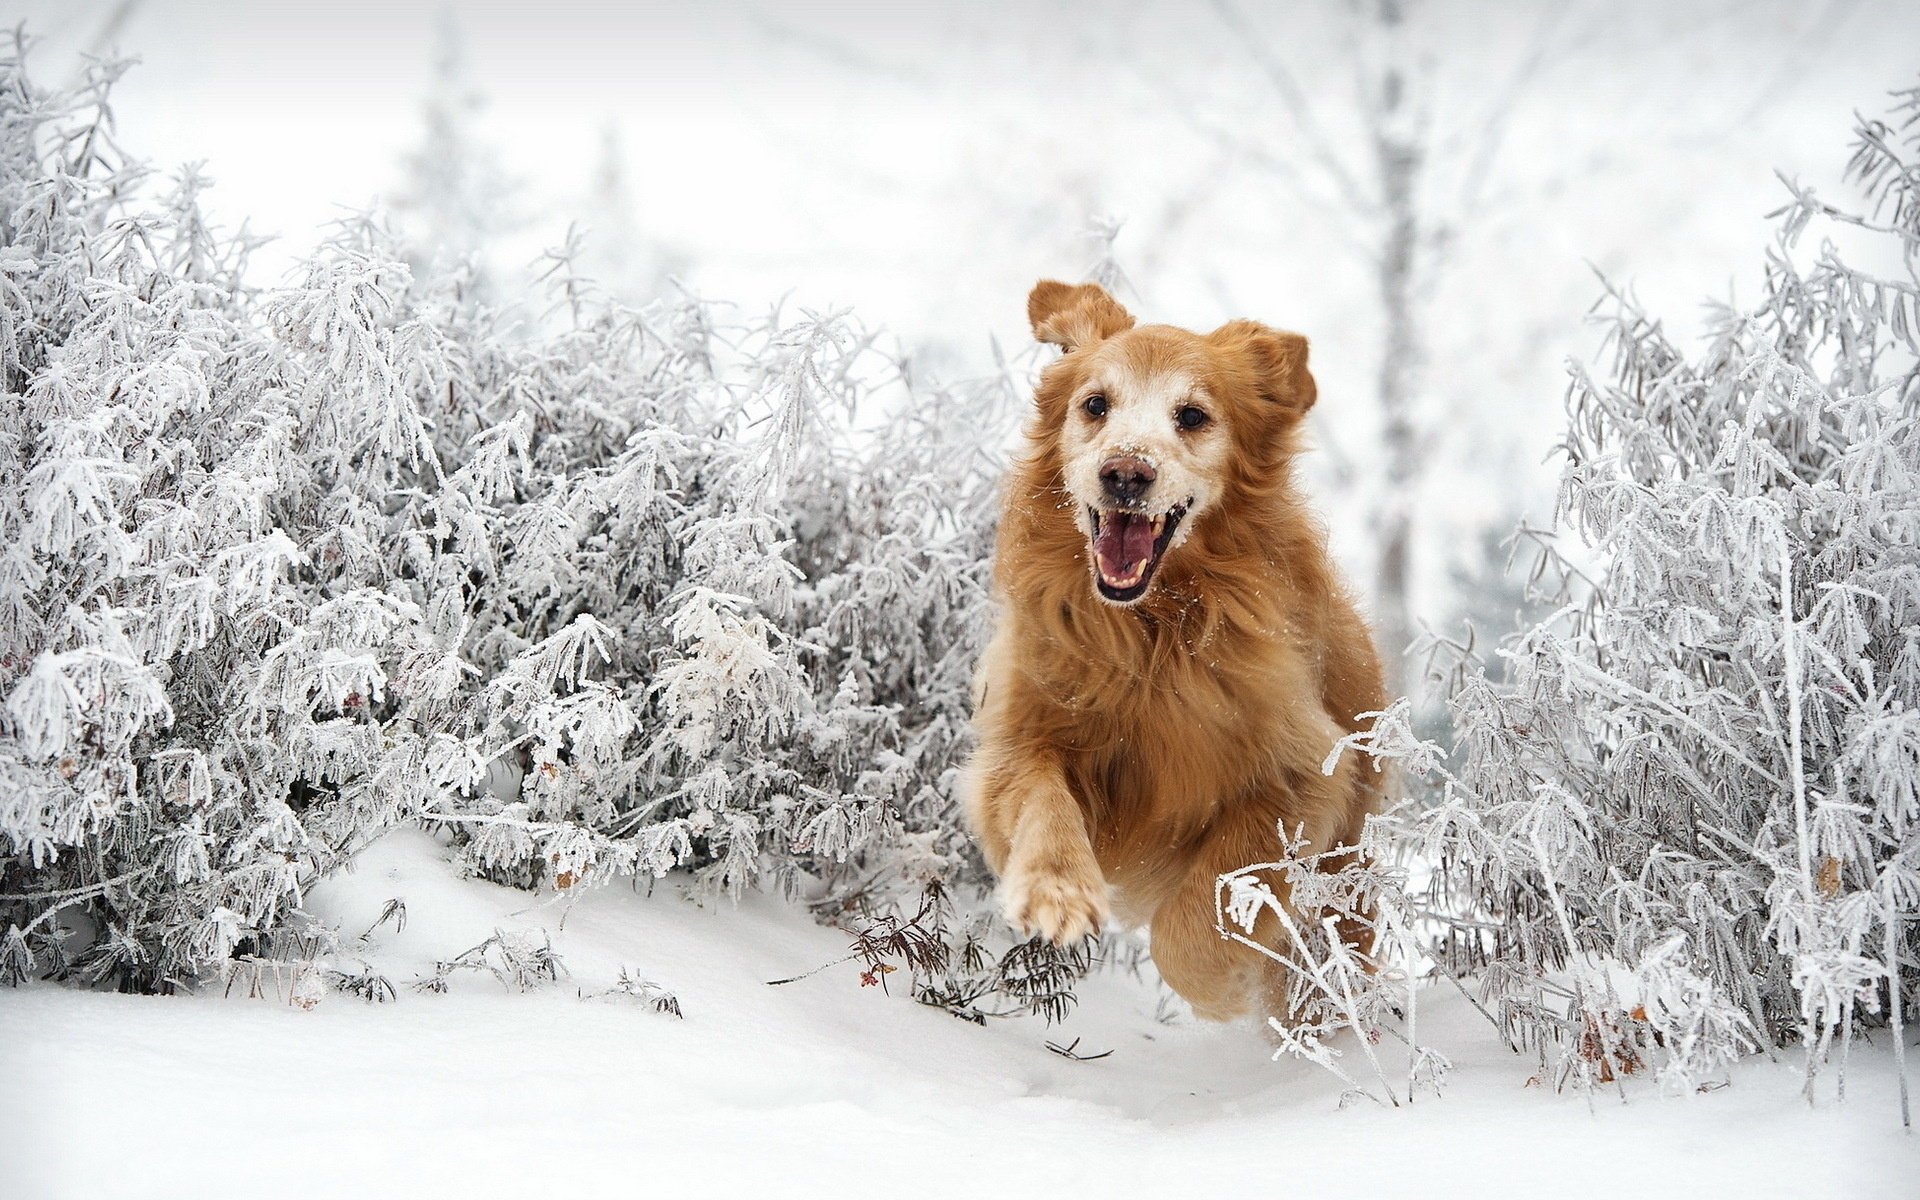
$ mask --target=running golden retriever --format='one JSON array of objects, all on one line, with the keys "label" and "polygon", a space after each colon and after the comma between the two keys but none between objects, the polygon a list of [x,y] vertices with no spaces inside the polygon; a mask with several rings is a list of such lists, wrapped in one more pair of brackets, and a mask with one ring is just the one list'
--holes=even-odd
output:
[{"label": "running golden retriever", "polygon": [[[1128,924],[1149,924],[1152,956],[1163,978],[1203,1017],[1223,1021],[1251,1011],[1284,1012],[1280,976],[1259,953],[1223,938],[1214,927],[1217,876],[1282,854],[1279,828],[1303,832],[1312,852],[1354,844],[1379,797],[1378,777],[1349,752],[1330,776],[1321,769],[1335,743],[1385,704],[1381,674],[1370,634],[1330,563],[1323,536],[1291,477],[1302,419],[1317,397],[1304,337],[1237,320],[1204,335],[1168,326],[1142,326],[1100,286],[1040,282],[1027,302],[1034,336],[1066,351],[1040,377],[1026,454],[1015,464],[1004,496],[994,571],[1002,611],[975,688],[977,746],[964,783],[968,815],[1014,927],[1063,944],[1095,931],[1115,913]],[[1271,916],[1254,937],[1278,937]]]}]

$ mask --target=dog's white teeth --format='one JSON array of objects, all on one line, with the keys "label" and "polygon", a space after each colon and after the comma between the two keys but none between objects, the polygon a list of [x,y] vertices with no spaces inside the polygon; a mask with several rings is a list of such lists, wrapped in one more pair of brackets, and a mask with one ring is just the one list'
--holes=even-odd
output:
[{"label": "dog's white teeth", "polygon": [[1151,522],[1151,527],[1154,537],[1159,537],[1163,531],[1166,521],[1165,516],[1155,516]]}]

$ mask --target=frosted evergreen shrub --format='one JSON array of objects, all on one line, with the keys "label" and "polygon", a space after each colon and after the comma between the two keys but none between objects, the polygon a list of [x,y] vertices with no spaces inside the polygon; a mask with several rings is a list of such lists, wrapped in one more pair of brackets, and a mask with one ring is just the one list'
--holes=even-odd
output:
[{"label": "frosted evergreen shrub", "polygon": [[120,67],[103,65],[71,93],[36,87],[17,47],[0,62],[0,921],[6,980],[44,975],[162,991],[208,978],[235,956],[270,954],[278,931],[299,928],[302,890],[394,824],[415,820],[449,835],[466,867],[497,881],[560,890],[680,869],[709,894],[767,886],[799,891],[828,911],[946,896],[975,870],[950,799],[984,604],[995,448],[1011,420],[1005,380],[947,390],[922,384],[844,315],[745,318],[692,298],[635,312],[597,299],[561,249],[531,314],[486,308],[462,275],[416,280],[376,221],[346,222],[285,287],[257,290],[245,280],[248,239],[208,227],[193,174],[161,187],[115,145],[107,92]]},{"label": "frosted evergreen shrub", "polygon": [[1768,1044],[1804,1046],[1808,1089],[1862,1028],[1888,1024],[1898,1050],[1920,978],[1920,524],[1920,88],[1901,93],[1892,119],[1861,121],[1849,173],[1864,187],[1871,211],[1859,216],[1791,184],[1758,306],[1718,311],[1703,350],[1689,356],[1624,294],[1609,295],[1610,372],[1573,368],[1560,518],[1599,566],[1589,579],[1550,551],[1537,576],[1561,607],[1502,647],[1497,668],[1467,655],[1452,664],[1450,705],[1458,743],[1447,753],[1417,743],[1400,709],[1377,730],[1371,749],[1404,762],[1428,793],[1395,830],[1419,883],[1411,896],[1376,887],[1402,925],[1428,921],[1441,971],[1479,977],[1479,994],[1515,1045],[1537,1049],[1549,1081],[1604,1082],[1647,1067],[1675,1087],[1703,1086],[1733,1057]]}]

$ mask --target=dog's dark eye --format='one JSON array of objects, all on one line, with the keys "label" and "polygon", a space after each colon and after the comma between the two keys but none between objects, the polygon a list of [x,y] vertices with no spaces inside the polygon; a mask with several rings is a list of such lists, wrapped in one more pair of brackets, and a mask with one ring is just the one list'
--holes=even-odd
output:
[{"label": "dog's dark eye", "polygon": [[1176,414],[1176,422],[1182,430],[1195,430],[1206,424],[1209,419],[1208,414],[1199,408],[1192,406],[1184,406]]},{"label": "dog's dark eye", "polygon": [[1083,403],[1083,409],[1092,418],[1102,418],[1108,410],[1108,401],[1103,395],[1095,394],[1087,398]]}]

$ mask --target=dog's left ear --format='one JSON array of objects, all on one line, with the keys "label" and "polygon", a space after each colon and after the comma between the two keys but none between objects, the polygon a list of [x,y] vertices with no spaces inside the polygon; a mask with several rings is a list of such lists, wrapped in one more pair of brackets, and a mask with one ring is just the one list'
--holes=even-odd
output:
[{"label": "dog's left ear", "polygon": [[1036,340],[1059,345],[1067,353],[1089,346],[1132,328],[1135,322],[1131,314],[1103,288],[1096,284],[1071,285],[1052,280],[1041,280],[1028,296],[1028,317]]},{"label": "dog's left ear", "polygon": [[1240,355],[1253,372],[1256,385],[1264,397],[1279,407],[1284,415],[1293,420],[1303,418],[1317,400],[1317,386],[1308,366],[1308,340],[1301,334],[1276,330],[1253,321],[1237,320],[1228,323],[1209,335],[1209,340],[1229,351]]}]

